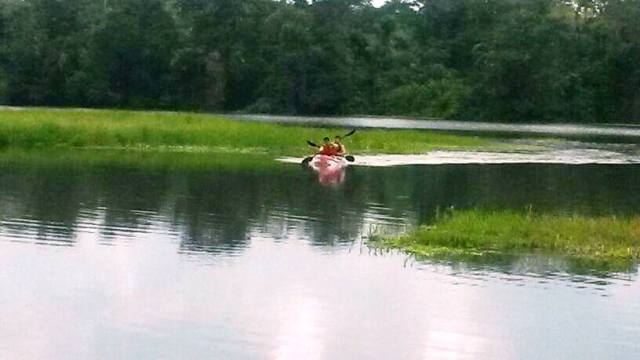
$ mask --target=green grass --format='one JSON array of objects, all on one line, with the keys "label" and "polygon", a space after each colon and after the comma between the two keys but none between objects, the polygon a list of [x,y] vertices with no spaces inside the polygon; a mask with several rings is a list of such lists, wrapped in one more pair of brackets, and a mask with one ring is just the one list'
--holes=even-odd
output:
[{"label": "green grass", "polygon": [[431,257],[489,257],[499,255],[538,252],[564,256],[581,260],[636,261],[640,255],[640,217],[620,217],[612,216],[590,217],[575,215],[537,214],[530,212],[467,210],[465,211],[453,211],[449,214],[438,218],[432,225],[422,226],[408,234],[381,238],[376,236],[372,241],[376,246],[400,249],[414,254]]},{"label": "green grass", "polygon": [[[324,136],[344,133],[345,129],[293,126],[248,122],[227,119],[221,116],[191,113],[92,110],[28,109],[16,110],[0,109],[0,147],[20,148],[24,149],[57,147],[100,148],[121,148],[183,152],[239,152],[299,156],[309,153],[310,149],[304,145],[307,139],[318,142]],[[347,139],[346,144],[351,153],[422,153],[437,149],[459,150],[484,148],[495,144],[494,140],[468,136],[462,136],[414,130],[360,130],[356,135]]]}]

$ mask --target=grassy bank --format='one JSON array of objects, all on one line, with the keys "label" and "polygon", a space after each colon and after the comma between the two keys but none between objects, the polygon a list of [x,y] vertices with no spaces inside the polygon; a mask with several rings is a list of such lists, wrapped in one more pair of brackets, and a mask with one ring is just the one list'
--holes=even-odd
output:
[{"label": "grassy bank", "polygon": [[447,215],[439,217],[432,225],[423,226],[408,234],[383,238],[374,237],[373,241],[377,246],[400,249],[417,255],[430,256],[489,257],[498,254],[507,254],[530,253],[534,251],[588,260],[635,261],[640,255],[640,217],[617,217],[613,216],[591,217],[563,215],[538,214],[526,212],[467,210],[468,211],[454,211]]},{"label": "grassy bank", "polygon": [[[310,152],[304,142],[308,139],[318,141],[324,136],[345,133],[344,129],[292,126],[237,121],[214,115],[182,113],[89,110],[25,109],[20,110],[0,109],[0,146],[25,149],[59,147],[130,148],[190,152],[240,152],[299,156]],[[495,141],[471,136],[461,136],[423,131],[403,130],[362,130],[346,141],[349,151],[356,153],[422,153],[437,149],[461,150],[468,149],[480,149],[491,146]]]}]

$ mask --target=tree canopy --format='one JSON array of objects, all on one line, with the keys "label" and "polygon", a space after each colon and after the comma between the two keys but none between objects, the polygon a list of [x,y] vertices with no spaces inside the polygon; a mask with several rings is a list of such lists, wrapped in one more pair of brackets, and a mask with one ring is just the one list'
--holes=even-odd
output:
[{"label": "tree canopy", "polygon": [[638,122],[640,113],[640,0],[392,0],[377,9],[367,0],[102,0],[0,0],[0,104],[31,105],[185,109],[213,111],[241,111],[296,114],[363,114],[402,115],[454,119],[517,122],[544,121],[590,122]]}]

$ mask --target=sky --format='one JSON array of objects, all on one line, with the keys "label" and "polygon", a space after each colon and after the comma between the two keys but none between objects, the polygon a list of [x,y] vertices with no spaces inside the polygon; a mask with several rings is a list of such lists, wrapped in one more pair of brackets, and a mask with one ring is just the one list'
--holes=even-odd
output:
[{"label": "sky", "polygon": [[387,0],[372,0],[372,4],[377,7],[379,7],[383,5],[386,1]]}]

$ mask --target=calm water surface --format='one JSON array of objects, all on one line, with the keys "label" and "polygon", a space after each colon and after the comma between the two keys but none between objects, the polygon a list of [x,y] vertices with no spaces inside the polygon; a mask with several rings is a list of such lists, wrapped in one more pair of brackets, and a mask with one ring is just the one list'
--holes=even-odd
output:
[{"label": "calm water surface", "polygon": [[212,168],[197,170],[142,169],[124,166],[47,166],[25,163],[0,167],[0,359],[166,358],[237,359],[449,359],[637,359],[640,355],[640,283],[635,265],[623,273],[604,273],[560,259],[533,255],[498,263],[475,264],[417,261],[403,254],[375,251],[362,243],[371,231],[398,231],[433,219],[438,209],[479,207],[520,209],[530,205],[537,209],[572,213],[637,215],[640,210],[639,167],[632,165],[447,165],[349,169],[342,185],[319,185],[316,176],[290,164],[274,164],[272,170],[249,171]]},{"label": "calm water surface", "polygon": [[378,116],[374,117],[368,116],[337,117],[292,116],[251,114],[230,114],[226,116],[238,119],[271,123],[324,125],[348,127],[401,129],[417,129],[446,131],[505,134],[533,134],[575,137],[593,137],[600,138],[605,137],[637,141],[640,137],[640,126],[634,125],[617,125],[613,124],[603,125],[571,124],[554,123],[546,124],[532,124],[496,123],[469,121],[459,121],[432,119],[412,119]]}]

